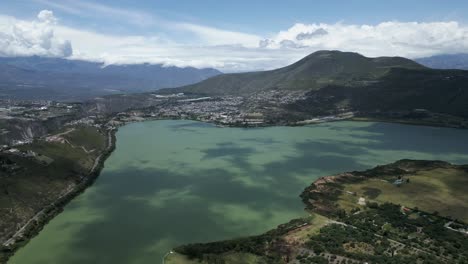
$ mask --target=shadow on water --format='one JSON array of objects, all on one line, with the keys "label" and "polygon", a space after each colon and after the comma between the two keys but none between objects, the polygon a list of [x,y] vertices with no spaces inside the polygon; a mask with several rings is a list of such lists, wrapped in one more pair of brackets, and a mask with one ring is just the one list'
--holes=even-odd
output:
[{"label": "shadow on water", "polygon": [[[424,127],[412,125],[385,123],[369,123],[369,125],[356,127],[350,131],[350,128],[345,126],[335,126],[332,124],[326,124],[329,129],[346,133],[354,132],[355,137],[367,140],[371,142],[367,147],[376,150],[382,149],[385,150],[395,150],[412,151],[443,154],[446,153],[455,153],[466,154],[468,143],[467,131],[463,129],[455,129],[436,127]],[[342,142],[351,146],[359,146],[361,145],[347,142]]]},{"label": "shadow on water", "polygon": [[[310,166],[319,171],[328,171],[338,169],[337,164],[344,167],[355,167],[360,166],[351,158],[322,153],[344,153],[351,154],[357,150],[319,142],[305,141],[306,142],[293,144],[294,156],[266,163],[258,169],[252,167],[249,158],[257,152],[255,148],[229,142],[220,142],[209,148],[202,150],[202,160],[217,159],[225,159],[235,167],[241,169],[245,175],[250,175],[259,185],[250,185],[238,180],[239,175],[224,169],[194,169],[188,174],[159,169],[143,169],[136,167],[105,173],[101,178],[113,180],[99,181],[89,204],[100,210],[105,217],[99,221],[95,221],[82,226],[69,244],[80,254],[76,262],[68,259],[68,263],[77,263],[94,260],[103,263],[127,263],[145,254],[143,249],[151,245],[157,245],[159,240],[170,238],[168,243],[182,243],[213,240],[258,233],[261,229],[266,230],[265,225],[278,214],[293,215],[292,211],[298,211],[299,194],[301,189],[305,187],[304,182],[287,176],[292,172],[299,174],[308,173]],[[165,200],[164,194],[172,192],[172,196]],[[273,219],[271,227],[281,222]],[[164,253],[164,245],[157,249]],[[122,247],[126,250],[115,250]],[[310,174],[310,179],[316,178]]]},{"label": "shadow on water", "polygon": [[257,152],[254,148],[248,147],[243,147],[238,145],[231,142],[223,142],[221,143],[217,143],[215,147],[201,150],[204,154],[202,160],[211,159],[216,159],[223,158],[227,160],[232,164],[237,167],[247,171],[252,167],[248,160],[249,156]]},{"label": "shadow on water", "polygon": [[[67,259],[68,263],[83,263],[83,261],[97,261],[101,263],[129,263],[143,254],[148,245],[157,245],[159,240],[170,238],[168,243],[207,241],[256,233],[258,226],[262,226],[262,222],[274,217],[274,212],[289,213],[291,204],[297,204],[297,194],[285,199],[265,188],[247,186],[235,180],[235,175],[225,170],[200,170],[192,172],[202,177],[194,177],[183,174],[177,174],[164,170],[131,168],[105,176],[113,178],[112,182],[101,183],[98,187],[98,194],[91,198],[93,207],[99,208],[105,216],[102,220],[86,224],[77,233],[69,245],[79,253],[80,258],[75,261]],[[237,210],[242,214],[253,214],[244,218],[231,219],[231,213],[225,210]],[[167,250],[166,247],[156,250]]]},{"label": "shadow on water", "polygon": [[[23,249],[19,251],[17,263],[28,263],[21,260],[36,255],[36,263],[68,263],[158,263],[163,254],[172,247],[184,243],[210,241],[260,233],[301,214],[302,205],[298,196],[306,185],[318,177],[344,171],[365,169],[381,160],[395,161],[401,155],[415,158],[455,154],[453,162],[466,161],[468,152],[462,146],[468,146],[468,135],[460,130],[405,126],[392,124],[344,122],[308,127],[293,128],[289,127],[256,129],[215,128],[211,125],[187,121],[161,121],[137,127],[149,130],[137,133],[152,135],[150,140],[157,143],[153,145],[143,142],[141,146],[163,146],[163,150],[155,150],[154,156],[169,155],[172,166],[163,166],[140,152],[139,145],[124,159],[118,159],[127,141],[135,140],[130,127],[124,127],[118,134],[119,146],[105,165],[126,162],[133,165],[119,166],[114,169],[105,168],[95,184],[81,196],[66,207],[66,211],[45,228],[43,232],[62,233],[67,238],[52,258],[43,252],[48,246],[47,235],[41,234]],[[69,216],[84,208],[98,213],[98,217],[89,221],[80,221]],[[181,147],[164,145],[164,141],[178,139],[178,135],[188,133],[185,129],[196,130],[189,139],[180,137]],[[184,157],[185,153],[192,153],[190,157]],[[139,165],[155,165],[150,167]]]}]

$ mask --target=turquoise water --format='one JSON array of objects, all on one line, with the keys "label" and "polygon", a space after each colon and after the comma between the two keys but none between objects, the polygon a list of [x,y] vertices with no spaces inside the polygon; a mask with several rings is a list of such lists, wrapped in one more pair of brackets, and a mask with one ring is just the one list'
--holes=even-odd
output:
[{"label": "turquoise water", "polygon": [[339,122],[303,127],[278,127],[249,129],[233,128],[219,128],[209,124],[189,121],[155,121],[126,125],[117,132],[117,149],[105,163],[105,167],[95,184],[74,200],[34,238],[12,258],[9,263],[25,264],[106,263],[161,263],[162,256],[173,247],[185,243],[217,240],[261,233],[293,218],[304,215],[303,206],[298,196],[304,188],[318,177],[345,171],[359,170],[405,158],[446,160],[456,163],[468,163],[468,132],[463,130],[380,123],[352,122]]}]

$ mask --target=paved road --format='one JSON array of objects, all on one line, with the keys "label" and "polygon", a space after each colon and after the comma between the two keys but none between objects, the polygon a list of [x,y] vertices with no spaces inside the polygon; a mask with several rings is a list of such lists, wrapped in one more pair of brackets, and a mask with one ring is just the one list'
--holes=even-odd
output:
[{"label": "paved road", "polygon": [[[33,221],[38,221],[39,217],[43,215],[45,211],[45,207],[37,213],[31,218],[10,238],[3,243],[1,244],[4,246],[8,246],[15,243],[17,238],[22,237],[25,230]],[[64,193],[58,197],[55,202],[54,201],[51,205],[52,207],[56,205],[56,202],[57,201],[69,194],[70,192],[74,191],[74,188],[70,186],[65,193]],[[95,160],[90,172],[91,173],[95,170],[99,163],[102,156],[102,154],[95,159]],[[107,150],[109,150],[111,146],[112,142],[111,131],[108,131],[108,143],[106,149]],[[61,134],[65,134],[70,132],[74,129],[71,129]]]}]

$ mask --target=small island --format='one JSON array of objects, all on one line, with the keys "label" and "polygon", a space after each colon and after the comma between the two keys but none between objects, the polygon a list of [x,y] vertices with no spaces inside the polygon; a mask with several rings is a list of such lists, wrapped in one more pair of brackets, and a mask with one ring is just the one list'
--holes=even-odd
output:
[{"label": "small island", "polygon": [[272,230],[260,235],[212,243],[184,245],[176,248],[165,256],[165,263],[291,263],[464,263],[468,262],[468,227],[466,223],[468,219],[468,201],[464,193],[464,188],[468,183],[468,165],[454,165],[439,161],[401,160],[394,163],[377,167],[364,171],[349,172],[320,178],[306,188],[300,196],[305,204],[310,216],[306,218],[295,219]]}]

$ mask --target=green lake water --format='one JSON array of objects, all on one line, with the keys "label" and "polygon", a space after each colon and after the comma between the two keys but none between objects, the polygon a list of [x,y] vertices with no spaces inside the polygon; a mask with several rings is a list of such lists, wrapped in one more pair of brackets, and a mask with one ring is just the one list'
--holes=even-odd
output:
[{"label": "green lake water", "polygon": [[97,181],[81,195],[68,204],[63,212],[47,224],[41,232],[11,258],[10,263],[21,264],[146,263],[161,263],[162,256],[175,246],[185,243],[211,241],[261,233],[298,216],[304,215],[303,206],[298,196],[304,188],[318,177],[351,170],[360,170],[406,158],[419,159],[438,159],[458,163],[468,163],[468,132],[463,130],[381,123],[355,122],[338,122],[302,127],[278,127],[247,129],[235,128],[219,128],[210,124],[188,121],[154,121],[127,125],[119,129],[117,136],[117,148],[105,163],[105,167]]}]

